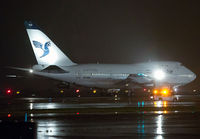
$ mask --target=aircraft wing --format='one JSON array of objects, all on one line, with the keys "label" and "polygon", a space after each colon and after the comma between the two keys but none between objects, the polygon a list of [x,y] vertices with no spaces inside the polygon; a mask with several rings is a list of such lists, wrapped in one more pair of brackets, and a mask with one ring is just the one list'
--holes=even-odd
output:
[{"label": "aircraft wing", "polygon": [[148,87],[153,86],[154,80],[150,77],[146,75],[142,74],[130,74],[127,78],[119,83],[118,84],[118,85],[125,86],[130,86],[134,88],[135,87]]},{"label": "aircraft wing", "polygon": [[130,82],[135,82],[139,84],[146,84],[154,82],[152,81],[154,80],[150,77],[146,75],[140,74],[130,74],[127,78],[126,80]]}]

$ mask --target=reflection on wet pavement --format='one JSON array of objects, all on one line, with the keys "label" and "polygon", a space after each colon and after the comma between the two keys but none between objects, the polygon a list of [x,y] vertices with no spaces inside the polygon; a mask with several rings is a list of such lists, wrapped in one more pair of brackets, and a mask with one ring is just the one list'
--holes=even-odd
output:
[{"label": "reflection on wet pavement", "polygon": [[[84,102],[84,103],[65,101],[58,101],[54,99],[35,99],[27,98],[25,99],[17,100],[13,100],[8,104],[5,100],[1,102],[3,109],[8,109],[11,115],[11,118],[22,119],[24,118],[24,112],[28,111],[28,122],[35,122],[37,125],[36,137],[40,139],[47,138],[64,138],[73,136],[78,137],[86,136],[87,137],[97,136],[102,137],[106,137],[123,136],[139,138],[151,138],[162,139],[168,137],[179,137],[186,138],[191,136],[196,138],[200,136],[200,125],[199,118],[200,120],[200,115],[199,111],[194,111],[188,110],[187,112],[187,107],[197,107],[200,103],[191,101],[189,102],[179,102],[157,101],[135,101],[119,102],[115,103],[102,101],[97,103],[91,102],[88,98],[88,103]],[[178,111],[173,109],[168,112],[168,107],[176,108],[177,107],[184,107],[184,111]],[[96,112],[94,111],[88,113],[83,110],[87,108],[88,109],[101,110],[105,110]],[[69,112],[65,112],[67,108],[69,108],[75,111]],[[127,108],[127,110],[136,109],[135,111],[130,112],[125,112]],[[44,110],[57,110],[59,111],[46,112]],[[15,113],[22,111],[19,115],[15,114]],[[41,111],[34,111],[39,110]]]},{"label": "reflection on wet pavement", "polygon": [[167,101],[154,101],[154,107],[167,107]]},{"label": "reflection on wet pavement", "polygon": [[64,117],[44,119],[39,119],[35,121],[38,123],[38,131],[37,133],[39,138],[43,137],[52,136],[58,136],[62,137],[71,136],[99,136],[106,137],[119,136],[142,137],[164,138],[166,136],[170,137],[176,136],[183,137],[188,135],[193,136],[200,136],[198,124],[193,121],[194,120],[190,121],[191,115],[186,115],[181,121],[177,121],[177,118],[180,118],[181,115],[167,115],[163,114],[151,115],[136,115],[138,114],[125,115],[97,115],[93,116],[89,115],[74,115],[70,117],[66,116],[64,119]]}]

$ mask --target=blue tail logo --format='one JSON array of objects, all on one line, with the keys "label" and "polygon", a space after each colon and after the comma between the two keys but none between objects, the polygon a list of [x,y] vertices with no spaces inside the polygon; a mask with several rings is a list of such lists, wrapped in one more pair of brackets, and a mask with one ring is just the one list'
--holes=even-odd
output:
[{"label": "blue tail logo", "polygon": [[44,57],[49,54],[49,48],[47,47],[51,46],[51,45],[50,41],[46,42],[43,47],[43,44],[37,41],[33,41],[33,46],[34,44],[35,48],[39,48],[43,50],[43,55],[39,57],[41,58]]}]

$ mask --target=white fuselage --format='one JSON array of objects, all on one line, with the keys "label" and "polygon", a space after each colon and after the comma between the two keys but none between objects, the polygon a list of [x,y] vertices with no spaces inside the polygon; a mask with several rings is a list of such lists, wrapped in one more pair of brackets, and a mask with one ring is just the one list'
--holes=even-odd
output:
[{"label": "white fuselage", "polygon": [[[65,73],[56,73],[33,71],[34,74],[43,76],[75,84],[89,87],[106,88],[118,88],[124,86],[119,86],[120,82],[124,81],[131,75],[143,74],[149,78],[150,78],[155,81],[153,82],[163,83],[167,83],[171,85],[172,86],[179,86],[184,85],[192,81],[196,78],[196,75],[178,62],[146,62],[148,63],[128,64],[83,64],[71,66],[61,67],[60,68],[67,72]],[[156,80],[154,76],[154,71],[158,69],[160,69],[164,72],[165,76],[166,77],[161,80]],[[142,83],[148,84],[148,82],[139,82]]]}]

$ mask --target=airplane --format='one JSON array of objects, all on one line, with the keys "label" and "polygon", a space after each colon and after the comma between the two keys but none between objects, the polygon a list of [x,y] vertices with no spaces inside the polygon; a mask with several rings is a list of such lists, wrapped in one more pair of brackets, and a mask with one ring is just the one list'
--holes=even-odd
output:
[{"label": "airplane", "polygon": [[176,89],[180,86],[187,84],[193,81],[197,77],[194,73],[179,62],[173,61],[153,61],[140,63],[130,64],[79,64],[75,63],[68,58],[56,45],[51,39],[43,33],[37,25],[30,21],[25,21],[25,25],[28,36],[33,50],[38,64],[33,66],[31,69],[21,68],[14,68],[19,70],[28,71],[33,74],[50,78],[54,79],[71,84],[79,85],[92,88],[117,89],[126,89],[133,90],[139,88],[160,88],[164,86],[168,86],[171,88]]}]

